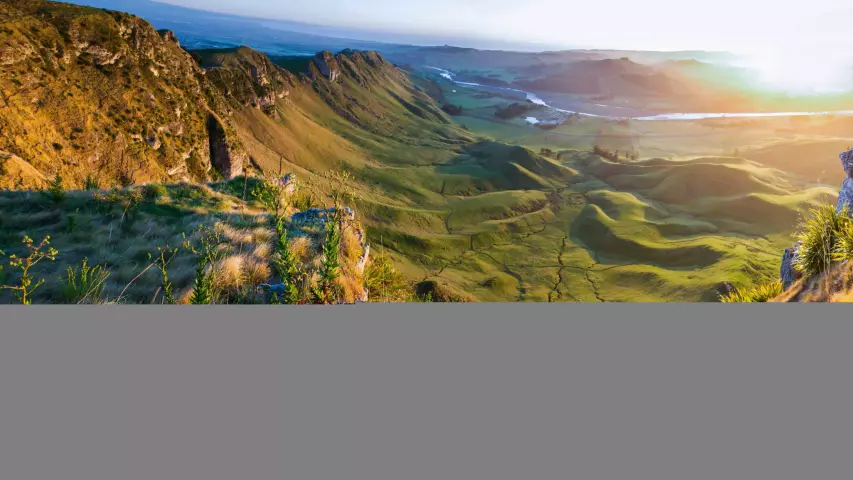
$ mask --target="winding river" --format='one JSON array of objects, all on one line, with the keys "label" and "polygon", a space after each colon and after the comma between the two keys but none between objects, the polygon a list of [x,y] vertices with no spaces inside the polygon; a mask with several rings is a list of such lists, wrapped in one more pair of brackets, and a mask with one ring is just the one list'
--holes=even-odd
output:
[{"label": "winding river", "polygon": [[[455,79],[456,75],[448,70],[436,67],[428,66],[427,68],[438,71],[441,76],[457,85],[476,88],[497,93],[508,93],[514,96],[520,96],[531,102],[565,114],[576,114],[593,117],[616,119],[627,119],[644,121],[679,120],[696,120],[718,118],[749,118],[805,116],[842,115],[853,115],[853,110],[810,112],[770,112],[748,113],[665,113],[649,115],[649,112],[638,109],[583,102],[572,102],[572,109],[561,108],[550,104],[534,93],[507,87],[500,87],[460,81]],[[541,123],[536,117],[527,117],[528,124]],[[591,113],[596,110],[600,113]]]}]

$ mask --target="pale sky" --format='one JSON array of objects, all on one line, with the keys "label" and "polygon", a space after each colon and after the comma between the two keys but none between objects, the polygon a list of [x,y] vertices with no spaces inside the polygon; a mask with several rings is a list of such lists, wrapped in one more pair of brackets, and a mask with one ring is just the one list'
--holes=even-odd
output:
[{"label": "pale sky", "polygon": [[323,25],[352,27],[399,32],[462,35],[581,47],[650,50],[679,50],[692,49],[719,50],[808,55],[813,48],[830,49],[845,55],[852,51],[853,37],[846,25],[853,16],[853,7],[848,0],[721,0],[703,1],[677,0],[286,0],[157,0],[167,3],[208,10],[274,19],[293,20]]}]

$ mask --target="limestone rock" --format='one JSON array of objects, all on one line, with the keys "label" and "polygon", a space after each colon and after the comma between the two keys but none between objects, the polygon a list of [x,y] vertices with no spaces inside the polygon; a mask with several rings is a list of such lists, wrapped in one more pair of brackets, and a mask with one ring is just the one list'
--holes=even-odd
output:
[{"label": "limestone rock", "polygon": [[296,177],[294,173],[288,173],[283,176],[279,181],[279,182],[283,188],[284,195],[290,195],[295,192],[296,182]]},{"label": "limestone rock", "polygon": [[847,175],[842,185],[839,195],[836,211],[840,212],[845,204],[853,211],[853,149],[852,149],[840,154],[840,158],[842,163],[842,167]]},{"label": "limestone rock", "polygon": [[841,190],[840,189],[838,201],[836,208],[836,212],[839,213],[846,204],[850,210],[853,211],[853,178],[848,177],[844,181]]},{"label": "limestone rock", "polygon": [[787,289],[801,277],[801,274],[794,267],[798,254],[798,252],[801,242],[797,242],[793,248],[786,249],[783,255],[780,271],[780,276],[784,290]]},{"label": "limestone rock", "polygon": [[[323,225],[335,214],[335,208],[322,209],[313,208],[305,211],[294,213],[291,217],[291,222],[295,225]],[[344,219],[350,220],[354,219],[355,215],[354,211],[350,207],[345,207],[342,211]]]},{"label": "limestone rock", "polygon": [[853,148],[840,154],[840,158],[842,162],[842,166],[848,178],[853,178]]}]

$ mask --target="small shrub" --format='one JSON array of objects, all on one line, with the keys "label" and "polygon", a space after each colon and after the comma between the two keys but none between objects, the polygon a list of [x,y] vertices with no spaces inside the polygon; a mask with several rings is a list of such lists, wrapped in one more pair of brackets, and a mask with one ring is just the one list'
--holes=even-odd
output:
[{"label": "small shrub", "polygon": [[276,297],[276,300],[285,304],[294,304],[299,302],[299,291],[297,284],[300,272],[297,267],[296,257],[289,247],[287,236],[287,231],[281,219],[276,219],[276,241],[275,252],[271,262],[273,270],[278,274],[285,286],[285,290],[280,298]]},{"label": "small shrub", "polygon": [[327,222],[327,229],[324,243],[322,247],[323,259],[320,267],[318,271],[319,279],[317,286],[311,290],[314,303],[324,304],[333,303],[336,297],[335,289],[336,285],[335,281],[340,275],[340,271],[339,251],[341,238],[340,223],[340,210],[336,210],[334,217]]},{"label": "small shrub", "polygon": [[63,181],[61,176],[58,172],[52,181],[50,181],[46,190],[42,191],[43,195],[55,203],[59,204],[65,201],[67,194],[63,186]]},{"label": "small shrub", "polygon": [[300,211],[305,211],[309,210],[313,208],[317,208],[321,205],[314,195],[314,194],[307,190],[300,194],[295,196],[293,203],[294,208]]},{"label": "small shrub", "polygon": [[170,248],[168,244],[162,247],[158,247],[158,256],[154,262],[155,265],[161,273],[161,288],[163,291],[163,303],[168,304],[176,304],[173,288],[173,285],[168,276],[168,267],[174,259],[178,252],[178,248]]},{"label": "small shrub", "polygon": [[369,292],[370,300],[376,302],[392,302],[405,300],[409,295],[411,288],[403,275],[396,269],[388,256],[381,252],[379,255],[374,256],[366,269],[366,283]]},{"label": "small shrub", "polygon": [[75,212],[74,214],[70,214],[67,218],[66,233],[72,233],[75,231],[77,224],[77,213]]},{"label": "small shrub", "polygon": [[160,184],[148,184],[143,187],[143,195],[146,199],[151,200],[157,200],[163,197],[168,193],[166,187]]},{"label": "small shrub", "polygon": [[[47,236],[36,246],[29,236],[24,236],[22,241],[29,254],[25,257],[20,257],[14,254],[8,256],[9,262],[9,267],[22,271],[17,285],[0,285],[0,289],[8,290],[12,290],[16,298],[23,304],[27,305],[32,303],[32,295],[34,291],[44,283],[44,278],[34,283],[30,270],[37,264],[46,259],[54,261],[59,252],[55,249],[49,246],[51,237]],[[5,255],[4,251],[0,250],[0,255]]]},{"label": "small shrub", "polygon": [[287,209],[290,202],[289,195],[286,194],[286,186],[285,181],[286,175],[278,175],[274,176],[267,176],[253,186],[250,193],[252,198],[262,204],[266,210],[276,218],[280,217]]},{"label": "small shrub", "polygon": [[191,304],[211,304],[215,302],[214,293],[215,271],[213,267],[225,257],[225,252],[219,247],[226,243],[220,233],[208,227],[200,225],[197,230],[200,239],[195,243],[185,238],[184,247],[196,256],[196,272],[193,287],[193,292],[189,300]]},{"label": "small shrub", "polygon": [[96,178],[91,175],[86,175],[86,179],[83,183],[83,190],[101,190],[101,185]]},{"label": "small shrub", "polygon": [[782,294],[783,288],[781,281],[777,281],[742,289],[736,289],[727,295],[721,296],[720,301],[724,303],[755,303],[766,302]]},{"label": "small shrub", "polygon": [[98,265],[94,266],[90,266],[87,259],[84,258],[79,268],[68,267],[66,276],[66,280],[62,286],[62,290],[63,300],[67,303],[102,303],[103,299],[102,295],[106,280],[110,273],[102,266]]}]

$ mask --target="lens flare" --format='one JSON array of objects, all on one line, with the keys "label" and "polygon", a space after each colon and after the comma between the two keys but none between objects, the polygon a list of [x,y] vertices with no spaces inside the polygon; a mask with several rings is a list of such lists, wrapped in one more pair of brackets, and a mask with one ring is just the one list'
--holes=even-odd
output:
[{"label": "lens flare", "polygon": [[793,94],[820,94],[847,90],[850,86],[850,58],[841,58],[835,54],[822,52],[816,50],[808,52],[767,54],[755,55],[750,59],[749,64],[756,73],[756,82],[767,89]]}]

